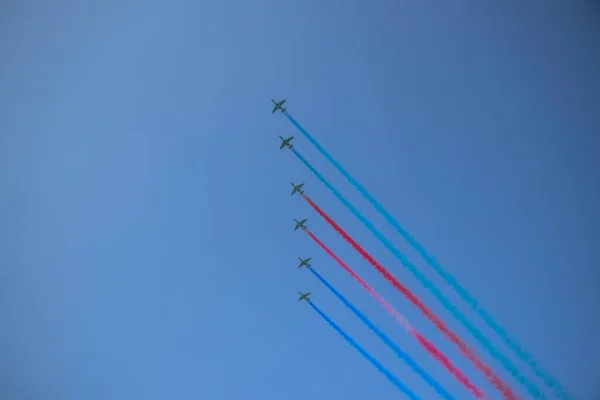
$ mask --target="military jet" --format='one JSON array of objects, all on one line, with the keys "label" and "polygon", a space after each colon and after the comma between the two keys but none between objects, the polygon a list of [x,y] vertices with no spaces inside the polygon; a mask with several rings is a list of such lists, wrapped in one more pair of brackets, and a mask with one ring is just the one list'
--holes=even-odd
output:
[{"label": "military jet", "polygon": [[296,221],[296,225],[294,229],[295,232],[298,228],[302,228],[304,231],[306,228],[307,227],[303,224],[307,221],[307,219],[301,220],[303,221],[298,221],[298,220],[294,218],[295,223]]},{"label": "military jet", "polygon": [[294,195],[297,191],[300,195],[304,194],[304,191],[300,189],[304,186],[304,183],[298,184],[300,185],[296,185],[293,183],[290,184],[294,187],[293,192],[292,190],[291,195]]},{"label": "military jet", "polygon": [[284,148],[286,146],[290,148],[291,150],[293,147],[294,146],[290,143],[294,136],[290,137],[286,139],[285,139],[281,136],[279,136],[282,141],[280,148],[280,150]]},{"label": "military jet", "polygon": [[282,113],[286,111],[286,108],[281,107],[283,106],[283,105],[286,101],[286,99],[285,99],[280,102],[276,102],[276,101],[272,99],[270,100],[274,103],[274,107],[272,113],[274,113],[278,110],[281,110]]},{"label": "military jet", "polygon": [[313,258],[311,257],[305,259],[301,259],[300,257],[297,258],[300,260],[300,264],[299,264],[298,268],[301,268],[303,266],[309,267],[312,265],[308,262]]},{"label": "military jet", "polygon": [[300,297],[298,301],[303,301],[301,300],[310,301],[310,298],[308,296],[312,293],[310,292],[302,293],[299,291],[298,290],[298,294],[300,294]]}]

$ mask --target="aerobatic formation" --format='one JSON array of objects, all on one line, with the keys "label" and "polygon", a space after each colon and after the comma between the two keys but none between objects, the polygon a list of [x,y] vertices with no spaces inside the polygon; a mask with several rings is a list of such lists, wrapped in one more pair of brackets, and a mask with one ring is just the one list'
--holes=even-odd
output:
[{"label": "aerobatic formation", "polygon": [[[449,271],[440,265],[406,229],[289,114],[284,106],[287,100],[277,101],[271,99],[274,105],[272,113],[281,112],[298,130],[348,181],[364,197],[425,261],[429,268],[420,270],[344,196],[296,149],[293,143],[294,136],[280,137],[280,150],[289,149],[304,165],[390,252],[398,262],[386,267],[378,261],[319,206],[304,190],[305,183],[292,184],[291,196],[298,195],[339,235],[389,283],[407,300],[403,305],[411,304],[442,334],[475,369],[476,374],[490,383],[488,395],[462,370],[429,339],[422,334],[366,281],[345,262],[334,253],[307,225],[308,217],[300,220],[294,218],[294,231],[302,231],[335,263],[348,273],[358,285],[365,289],[396,322],[406,335],[403,340],[415,340],[465,390],[460,393],[451,393],[376,325],[316,270],[312,263],[312,257],[299,258],[298,268],[304,267],[364,324],[390,348],[399,359],[409,367],[443,399],[462,399],[470,397],[480,399],[500,396],[505,399],[543,399],[552,398],[569,400],[574,399],[559,382],[535,360],[533,356],[517,343],[452,275]],[[298,292],[298,302],[305,301],[309,306],[409,399],[423,399],[402,380],[397,377],[358,343],[315,304],[311,297],[312,292]],[[442,292],[426,275],[438,275],[458,296],[485,324],[487,331],[511,350],[513,361],[492,342],[493,337],[489,337],[470,320]],[[403,266],[444,307],[445,315],[438,315],[404,284],[395,277],[393,270]],[[451,318],[456,320],[467,330],[462,339],[443,322]],[[478,354],[473,347],[477,342],[485,351]],[[529,369],[527,376],[520,370],[524,367]],[[527,377],[532,375],[536,377],[536,381]],[[399,295],[395,302],[403,301]],[[517,367],[516,360],[522,365]]]}]

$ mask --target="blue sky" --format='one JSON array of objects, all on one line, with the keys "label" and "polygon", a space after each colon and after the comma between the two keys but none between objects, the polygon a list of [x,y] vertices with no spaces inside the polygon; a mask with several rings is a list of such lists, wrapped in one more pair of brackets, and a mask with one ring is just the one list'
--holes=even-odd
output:
[{"label": "blue sky", "polygon": [[[600,319],[597,311],[599,278],[593,255],[600,233],[598,170],[600,87],[596,6],[563,2],[378,2],[330,0],[289,3],[270,1],[193,2],[123,1],[4,5],[0,25],[0,210],[2,222],[0,232],[0,390],[7,399],[209,399],[400,398],[396,389],[307,306],[297,303],[296,290],[311,290],[316,304],[424,399],[435,398],[435,393],[306,271],[296,269],[296,256],[313,256],[315,268],[458,398],[470,398],[363,290],[304,235],[293,231],[292,217],[309,217],[312,230],[442,350],[494,399],[498,395],[440,334],[299,198],[289,196],[290,181],[305,181],[307,193],[469,343],[476,343],[290,152],[278,151],[278,135],[296,135],[296,148],[389,236],[454,301],[457,297],[282,115],[271,115],[270,98],[288,98],[288,110],[434,254],[578,399],[597,395]],[[487,362],[508,381],[508,375],[482,351]],[[462,302],[459,309],[472,316]]]}]

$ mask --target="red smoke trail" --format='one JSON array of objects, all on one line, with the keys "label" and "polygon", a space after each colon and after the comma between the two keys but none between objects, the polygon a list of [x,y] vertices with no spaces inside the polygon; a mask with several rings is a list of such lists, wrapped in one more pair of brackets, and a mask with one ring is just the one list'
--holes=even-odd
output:
[{"label": "red smoke trail", "polygon": [[403,285],[385,268],[380,264],[368,253],[350,236],[334,221],[311,200],[305,193],[301,195],[309,204],[323,218],[364,258],[375,268],[399,291],[412,303],[451,341],[458,347],[462,354],[474,364],[480,371],[484,373],[489,382],[493,384],[496,389],[503,393],[505,399],[517,400],[518,399],[509,386],[504,383],[499,377],[494,374],[490,367],[484,364],[474,352],[459,338],[426,306],[407,288]]},{"label": "red smoke trail", "polygon": [[476,398],[481,399],[485,398],[483,392],[469,381],[469,380],[459,369],[455,367],[447,357],[419,332],[399,313],[361,277],[346,264],[331,250],[312,233],[309,229],[305,229],[305,233],[327,253],[363,287],[374,297],[378,300],[381,305],[391,314],[396,318],[397,322],[401,324],[421,345],[430,355],[444,366],[454,377],[461,384],[468,390],[473,393]]}]

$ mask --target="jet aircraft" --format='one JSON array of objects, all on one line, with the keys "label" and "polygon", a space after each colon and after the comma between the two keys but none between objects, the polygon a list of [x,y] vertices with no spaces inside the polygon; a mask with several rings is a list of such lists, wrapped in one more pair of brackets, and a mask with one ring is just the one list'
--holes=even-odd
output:
[{"label": "jet aircraft", "polygon": [[276,101],[272,99],[270,100],[274,103],[274,107],[272,113],[274,113],[278,110],[281,110],[282,113],[286,111],[286,108],[281,107],[283,106],[283,105],[286,101],[286,99],[285,99],[280,102],[276,102]]},{"label": "jet aircraft", "polygon": [[298,221],[298,220],[294,218],[294,220],[296,223],[296,225],[294,229],[295,231],[299,228],[302,228],[304,231],[306,228],[307,227],[303,224],[307,221],[307,218],[301,221]]},{"label": "jet aircraft", "polygon": [[304,186],[304,183],[298,184],[300,185],[296,185],[293,183],[290,184],[294,187],[293,192],[292,190],[291,195],[294,195],[297,191],[300,195],[304,194],[304,191],[300,189]]},{"label": "jet aircraft", "polygon": [[310,301],[310,298],[308,296],[312,293],[310,292],[303,293],[299,291],[298,290],[298,294],[300,294],[300,297],[298,301],[303,301],[301,300]]},{"label": "jet aircraft", "polygon": [[300,257],[297,258],[300,260],[300,264],[299,264],[298,268],[301,268],[303,266],[309,267],[312,265],[308,263],[312,258],[310,257],[305,259],[301,259]]},{"label": "jet aircraft", "polygon": [[286,139],[285,139],[281,136],[279,136],[282,141],[280,148],[280,150],[284,148],[286,146],[290,148],[291,150],[293,147],[294,146],[290,143],[294,136],[290,137]]}]

